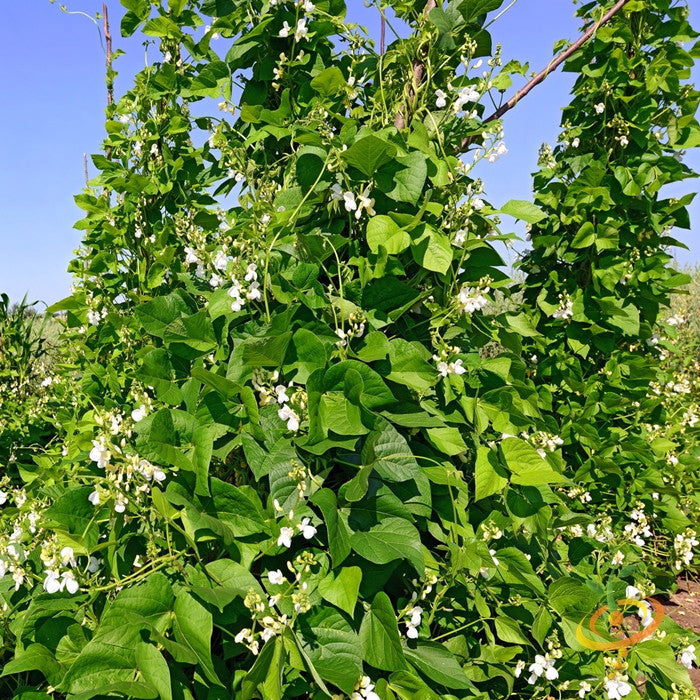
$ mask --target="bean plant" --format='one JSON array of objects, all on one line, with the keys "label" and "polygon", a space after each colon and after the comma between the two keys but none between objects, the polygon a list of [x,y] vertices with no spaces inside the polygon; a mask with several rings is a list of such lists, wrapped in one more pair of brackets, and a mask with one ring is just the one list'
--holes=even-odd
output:
[{"label": "bean plant", "polygon": [[[578,4],[583,36],[554,60],[577,77],[556,146],[542,146],[533,202],[513,199],[499,208],[488,202],[488,165],[509,153],[502,118],[544,75],[505,101],[530,70],[492,41],[508,5],[501,0],[381,0],[375,6],[391,41],[378,47],[361,27],[347,23],[345,0],[123,0],[122,36],[141,33],[150,44],[148,64],[124,95],[113,96],[116,54],[108,53],[108,108],[103,154],[92,156],[98,174],[75,200],[84,213],[72,295],[50,309],[66,314],[68,359],[59,370],[67,391],[51,416],[59,437],[45,445],[32,471],[8,469],[0,494],[0,584],[4,697],[212,699],[360,698],[691,698],[696,636],[668,619],[656,599],[697,563],[698,383],[674,365],[673,325],[664,309],[687,278],[670,267],[673,227],[688,227],[687,197],[667,198],[663,186],[694,176],[682,154],[698,144],[697,93],[688,81],[697,47],[685,3],[668,0],[625,0]],[[514,242],[502,215],[526,221],[531,249],[523,252],[517,275],[506,268],[498,251]]]}]

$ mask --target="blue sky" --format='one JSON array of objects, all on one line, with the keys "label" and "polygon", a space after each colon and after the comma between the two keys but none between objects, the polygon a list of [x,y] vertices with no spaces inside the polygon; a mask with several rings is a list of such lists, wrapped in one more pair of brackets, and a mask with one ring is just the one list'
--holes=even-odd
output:
[{"label": "blue sky", "polygon": [[[5,107],[0,113],[0,182],[0,288],[16,301],[24,295],[50,303],[68,295],[71,278],[65,270],[81,237],[72,224],[82,216],[72,199],[84,187],[83,154],[99,153],[104,130],[105,85],[104,80],[104,55],[95,26],[85,17],[66,14],[47,0],[25,0],[4,3],[0,35],[0,89]],[[540,143],[556,141],[561,106],[565,106],[573,75],[559,73],[551,76],[506,117],[505,127],[508,155],[479,173],[485,180],[488,199],[497,207],[512,198],[528,199],[531,192],[531,172],[536,169],[537,153]],[[520,0],[491,29],[495,40],[503,44],[503,58],[529,61],[531,69],[540,69],[551,60],[553,43],[560,38],[575,39],[579,32],[572,2],[565,0]],[[144,65],[144,49],[139,37],[124,41],[117,33],[123,10],[118,0],[107,1],[116,47],[128,52],[114,64],[120,73],[116,87],[118,96],[129,86],[132,75]],[[377,37],[379,24],[376,10],[364,7],[362,0],[348,0],[350,19],[366,26]],[[689,231],[677,234],[691,249],[677,252],[679,263],[700,262],[700,246]],[[62,0],[70,9],[94,16],[102,4],[94,0]],[[690,213],[697,226],[700,216],[700,205],[694,204]],[[700,170],[700,153],[690,156],[689,163]],[[682,193],[692,187],[692,181],[676,191]]]}]

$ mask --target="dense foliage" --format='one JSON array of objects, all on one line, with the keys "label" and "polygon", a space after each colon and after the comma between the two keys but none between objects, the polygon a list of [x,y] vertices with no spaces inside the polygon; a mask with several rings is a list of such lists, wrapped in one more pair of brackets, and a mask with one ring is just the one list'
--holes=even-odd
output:
[{"label": "dense foliage", "polygon": [[[73,295],[54,307],[67,313],[66,360],[59,364],[51,418],[58,437],[4,476],[0,520],[0,590],[4,605],[2,697],[297,698],[695,697],[684,668],[693,664],[695,636],[660,615],[648,596],[673,588],[677,573],[692,568],[700,503],[695,489],[698,458],[698,368],[673,343],[696,343],[690,316],[660,314],[687,278],[669,268],[670,228],[687,226],[686,199],[664,199],[661,187],[693,175],[680,156],[698,143],[697,92],[686,83],[694,53],[686,6],[666,0],[629,0],[565,65],[579,75],[556,148],[543,147],[534,203],[514,200],[495,210],[472,169],[507,154],[501,122],[487,117],[489,96],[498,101],[527,66],[503,61],[488,32],[501,0],[385,1],[408,29],[381,53],[360,29],[346,24],[344,0],[124,0],[123,35],[140,31],[159,45],[160,54],[109,109],[104,154],[92,158],[100,174],[76,200],[85,213]],[[523,284],[510,280],[494,245],[514,238],[501,230],[501,213],[529,222],[532,249],[522,257]],[[645,643],[616,645],[602,625],[638,614]],[[613,3],[585,3],[577,10],[586,29],[599,20]],[[604,604],[614,614],[586,637],[580,624]],[[511,303],[489,305],[497,292]]]}]

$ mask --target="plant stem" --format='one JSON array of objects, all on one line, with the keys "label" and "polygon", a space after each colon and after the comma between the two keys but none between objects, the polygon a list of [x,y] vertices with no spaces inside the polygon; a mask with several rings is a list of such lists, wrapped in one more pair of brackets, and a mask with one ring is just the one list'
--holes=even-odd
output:
[{"label": "plant stem", "polygon": [[[498,119],[511,109],[535,87],[539,84],[582,46],[592,38],[600,26],[610,21],[630,0],[619,0],[599,21],[594,23],[576,42],[563,51],[535,76],[520,90],[510,99],[492,114],[484,120],[484,124]],[[462,141],[461,150],[466,149],[473,141],[473,137],[467,137]]]}]

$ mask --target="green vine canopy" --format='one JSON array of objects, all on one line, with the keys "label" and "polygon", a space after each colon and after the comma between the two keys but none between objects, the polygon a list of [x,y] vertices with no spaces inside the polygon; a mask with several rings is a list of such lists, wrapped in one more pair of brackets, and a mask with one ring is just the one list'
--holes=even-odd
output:
[{"label": "green vine canopy", "polygon": [[[284,699],[694,698],[686,669],[693,665],[697,636],[666,617],[641,643],[601,648],[587,621],[601,605],[645,628],[656,623],[651,596],[673,589],[677,575],[697,567],[700,385],[690,372],[665,370],[658,358],[674,351],[674,329],[662,312],[688,278],[670,268],[674,227],[689,228],[686,197],[666,198],[664,186],[695,176],[682,154],[699,143],[698,93],[688,81],[698,49],[684,1],[629,0],[577,3],[582,36],[508,101],[529,66],[505,58],[497,37],[503,0],[382,0],[375,3],[389,40],[378,47],[363,28],[347,23],[345,0],[123,0],[122,36],[141,33],[159,52],[124,95],[115,96],[112,42],[108,46],[108,103],[104,152],[91,158],[99,173],[77,197],[84,241],[70,267],[75,279],[72,295],[51,308],[66,313],[62,360],[51,371],[45,410],[52,434],[39,448],[9,447],[0,488],[0,597],[2,605],[3,698]],[[498,210],[488,202],[485,164],[508,156],[502,116],[560,64],[577,77],[556,145],[541,147],[533,201],[511,200]],[[529,242],[513,272],[498,252],[515,241],[500,215],[526,222]]]}]

